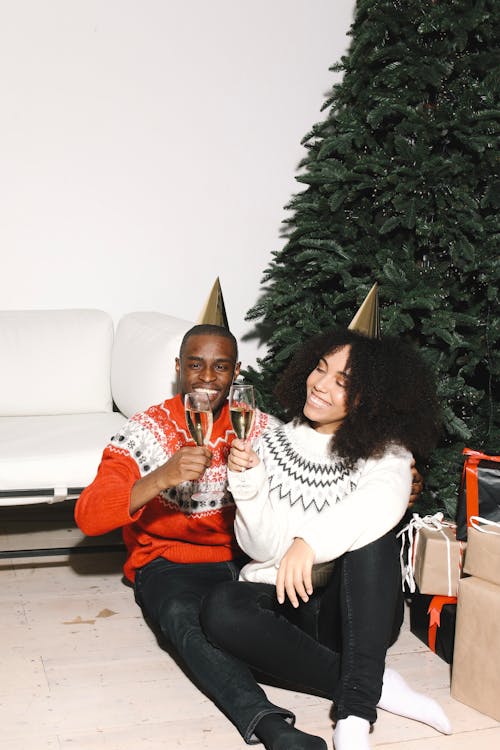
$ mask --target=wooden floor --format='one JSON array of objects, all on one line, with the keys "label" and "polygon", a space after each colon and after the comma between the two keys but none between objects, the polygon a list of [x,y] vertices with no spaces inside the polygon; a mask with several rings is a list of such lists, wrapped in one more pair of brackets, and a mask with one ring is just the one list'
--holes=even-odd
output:
[{"label": "wooden floor", "polygon": [[[179,748],[211,750],[242,750],[247,747],[234,728],[201,693],[197,691],[168,655],[161,651],[134,602],[131,590],[121,583],[121,551],[40,558],[0,559],[0,747],[10,750],[160,750]],[[450,698],[448,665],[426,649],[406,628],[389,654],[389,663],[415,687],[437,698],[452,720],[454,735],[445,737],[426,726],[381,711],[370,740],[377,750],[497,750],[500,746],[500,723]],[[0,509],[1,549],[80,545],[82,537],[72,524],[71,505]],[[331,748],[331,724],[327,700],[268,687],[270,698],[296,711],[298,727],[324,737]]]}]

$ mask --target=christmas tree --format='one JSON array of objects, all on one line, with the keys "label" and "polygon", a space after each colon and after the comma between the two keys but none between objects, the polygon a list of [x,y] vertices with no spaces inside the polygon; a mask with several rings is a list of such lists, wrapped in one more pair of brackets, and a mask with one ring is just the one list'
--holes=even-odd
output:
[{"label": "christmas tree", "polygon": [[290,213],[284,223],[286,243],[264,272],[262,296],[247,316],[267,346],[267,354],[245,375],[255,385],[263,407],[276,412],[272,389],[296,347],[307,337],[335,324],[347,325],[374,282],[379,282],[381,334],[399,335],[413,339],[436,372],[444,418],[443,438],[425,471],[426,489],[421,498],[420,513],[442,509],[453,518],[464,446],[492,453],[500,451],[500,418],[498,410],[498,378],[500,371],[500,324],[497,298],[500,279],[500,260],[498,255],[500,186],[498,175],[499,77],[498,39],[500,4],[494,0],[360,0],[356,6],[349,51],[331,70],[343,73],[341,82],[334,85],[323,107],[327,114],[303,140],[306,152],[296,179],[305,186],[286,206]]}]

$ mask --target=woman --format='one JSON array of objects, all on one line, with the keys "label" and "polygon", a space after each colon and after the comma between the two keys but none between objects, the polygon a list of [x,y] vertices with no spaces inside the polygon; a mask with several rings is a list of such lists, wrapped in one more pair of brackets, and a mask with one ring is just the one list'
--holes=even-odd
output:
[{"label": "woman", "polygon": [[[450,731],[448,720],[436,702],[411,690],[397,673],[385,668],[386,649],[396,639],[402,620],[402,598],[398,550],[393,529],[404,515],[410,495],[412,459],[423,460],[437,441],[439,412],[433,380],[421,357],[410,346],[394,339],[373,340],[347,330],[334,330],[313,339],[296,354],[275,393],[293,421],[261,437],[251,448],[240,440],[233,441],[228,462],[230,487],[237,505],[235,526],[237,541],[252,560],[241,570],[240,581],[220,585],[208,598],[202,610],[202,623],[210,640],[248,666],[284,684],[333,699],[336,711],[335,750],[369,748],[370,725],[376,720],[376,706],[426,722],[446,733]],[[270,750],[314,750],[325,747],[324,741],[290,727],[288,714],[276,712],[257,718],[253,733]]]}]

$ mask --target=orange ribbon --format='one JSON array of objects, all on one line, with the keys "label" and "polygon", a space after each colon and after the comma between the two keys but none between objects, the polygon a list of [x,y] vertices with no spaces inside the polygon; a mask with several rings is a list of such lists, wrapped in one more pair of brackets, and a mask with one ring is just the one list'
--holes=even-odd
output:
[{"label": "orange ribbon", "polygon": [[479,500],[478,477],[478,465],[481,460],[487,460],[496,462],[500,462],[500,456],[491,456],[465,447],[462,452],[466,457],[462,477],[462,484],[465,476],[466,500],[466,505],[467,527],[470,527],[470,516],[479,516]]},{"label": "orange ribbon", "polygon": [[436,652],[436,644],[437,628],[440,627],[440,617],[443,606],[449,604],[455,604],[457,601],[457,597],[451,597],[438,595],[433,597],[430,602],[427,613],[429,614],[428,645],[433,652]]}]

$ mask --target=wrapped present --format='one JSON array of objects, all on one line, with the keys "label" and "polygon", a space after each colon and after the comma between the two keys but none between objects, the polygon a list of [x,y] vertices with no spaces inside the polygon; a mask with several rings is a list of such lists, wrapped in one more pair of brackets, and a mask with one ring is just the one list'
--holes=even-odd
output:
[{"label": "wrapped present", "polygon": [[464,541],[467,539],[467,533],[471,516],[480,516],[489,520],[500,522],[500,455],[488,455],[465,447],[463,451],[465,458],[457,504],[457,539]]},{"label": "wrapped present", "polygon": [[459,580],[462,574],[465,543],[457,540],[455,534],[455,525],[444,520],[442,512],[431,516],[421,517],[415,513],[407,526],[398,533],[402,540],[402,550],[401,554],[403,579],[412,594],[418,586],[419,593],[446,596],[456,596]]},{"label": "wrapped present", "polygon": [[451,664],[453,660],[457,598],[453,597],[425,595],[415,591],[410,600],[410,628],[413,633],[447,663]]},{"label": "wrapped present", "polygon": [[468,530],[468,536],[467,551],[465,559],[464,572],[495,584],[500,585],[500,524],[473,515],[470,520],[471,524]]},{"label": "wrapped present", "polygon": [[414,559],[414,578],[420,592],[426,594],[434,594],[448,596],[456,596],[459,580],[462,574],[463,562],[464,542],[457,541],[455,528],[450,526],[443,526],[440,530],[422,528],[419,533]]},{"label": "wrapped present", "polygon": [[451,688],[452,697],[461,702],[499,721],[500,718],[500,586],[473,576],[460,580],[458,599],[455,644]]}]

